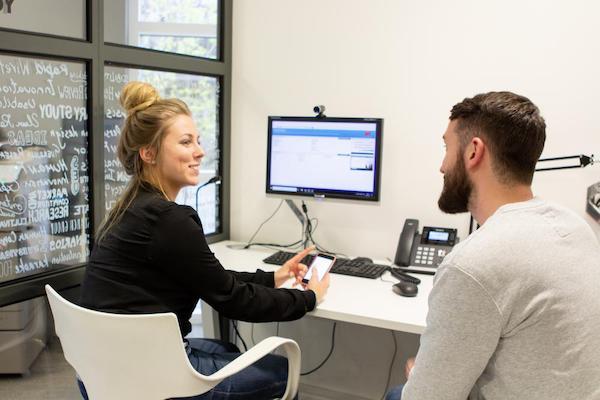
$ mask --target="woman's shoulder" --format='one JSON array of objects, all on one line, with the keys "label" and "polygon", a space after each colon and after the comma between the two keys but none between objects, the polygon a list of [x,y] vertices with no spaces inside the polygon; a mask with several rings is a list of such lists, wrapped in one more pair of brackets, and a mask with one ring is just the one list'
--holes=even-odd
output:
[{"label": "woman's shoulder", "polygon": [[191,207],[174,202],[167,199],[159,192],[144,189],[140,191],[134,202],[133,207],[134,208],[159,220],[169,220],[173,222],[191,218],[195,220],[199,220],[196,211]]},{"label": "woman's shoulder", "polygon": [[169,208],[171,202],[166,199],[162,195],[157,192],[141,188],[140,189],[132,203],[130,208],[134,210],[138,210],[148,212],[155,214],[159,214],[165,211]]}]

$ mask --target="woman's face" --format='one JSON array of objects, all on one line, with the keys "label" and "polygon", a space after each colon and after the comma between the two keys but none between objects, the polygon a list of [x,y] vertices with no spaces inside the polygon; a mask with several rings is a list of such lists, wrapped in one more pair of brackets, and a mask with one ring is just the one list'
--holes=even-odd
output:
[{"label": "woman's face", "polygon": [[204,151],[200,144],[199,136],[194,122],[191,117],[184,115],[179,115],[174,118],[170,126],[165,133],[165,136],[161,145],[157,166],[163,188],[169,197],[174,200],[179,190],[186,186],[193,186],[199,184],[200,174],[199,168],[201,159],[204,155]]}]

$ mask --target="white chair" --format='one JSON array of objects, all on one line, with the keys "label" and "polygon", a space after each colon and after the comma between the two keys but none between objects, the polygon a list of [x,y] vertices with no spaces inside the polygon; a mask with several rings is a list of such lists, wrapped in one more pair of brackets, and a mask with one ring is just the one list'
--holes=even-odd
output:
[{"label": "white chair", "polygon": [[89,398],[93,400],[142,399],[146,400],[193,396],[207,392],[224,379],[240,371],[280,346],[285,351],[288,361],[288,378],[286,392],[281,399],[290,400],[296,395],[299,383],[300,363],[300,349],[294,340],[277,337],[270,337],[262,341],[217,372],[208,376],[202,375],[192,368],[187,357],[175,314],[169,313],[135,315],[114,314],[94,311],[80,307],[67,301],[47,284],[46,291],[54,318],[56,332],[60,339],[66,360],[72,365],[85,385]]}]

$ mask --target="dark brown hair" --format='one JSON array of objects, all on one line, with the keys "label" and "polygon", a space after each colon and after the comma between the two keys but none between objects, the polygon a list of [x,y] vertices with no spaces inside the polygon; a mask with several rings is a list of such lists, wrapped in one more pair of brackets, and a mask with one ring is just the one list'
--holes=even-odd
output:
[{"label": "dark brown hair", "polygon": [[454,105],[451,111],[450,120],[458,120],[457,129],[462,150],[473,137],[482,137],[492,156],[492,166],[500,181],[507,184],[516,183],[529,185],[532,181],[536,164],[542,152],[545,141],[545,122],[538,109],[528,98],[509,92],[491,92],[483,94],[479,94],[471,98],[466,98],[461,102]]}]

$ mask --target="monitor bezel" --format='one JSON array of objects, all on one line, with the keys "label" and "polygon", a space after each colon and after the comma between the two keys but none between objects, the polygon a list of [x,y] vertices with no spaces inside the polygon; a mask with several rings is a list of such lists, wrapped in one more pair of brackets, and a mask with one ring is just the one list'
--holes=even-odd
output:
[{"label": "monitor bezel", "polygon": [[[267,151],[267,158],[265,188],[267,194],[274,194],[290,196],[310,197],[319,199],[326,198],[333,198],[375,202],[380,201],[380,188],[382,157],[383,125],[383,118],[351,117],[305,117],[283,116],[268,116]],[[329,190],[310,193],[294,192],[270,189],[271,154],[272,138],[272,129],[273,121],[298,121],[327,122],[376,123],[376,128],[375,132],[376,138],[374,170],[374,188],[371,196],[364,196],[343,192]]]}]

